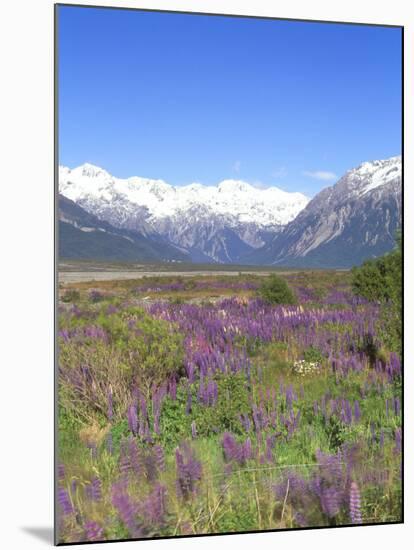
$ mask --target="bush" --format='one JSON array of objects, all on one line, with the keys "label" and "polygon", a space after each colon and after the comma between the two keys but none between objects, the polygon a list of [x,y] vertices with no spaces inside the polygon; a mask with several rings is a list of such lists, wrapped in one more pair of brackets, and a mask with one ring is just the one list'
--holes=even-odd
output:
[{"label": "bush", "polygon": [[183,338],[168,322],[152,318],[139,308],[130,307],[122,311],[120,315],[114,315],[110,316],[102,315],[98,318],[100,324],[110,336],[111,344],[125,355],[125,363],[128,364],[134,377],[149,399],[152,391],[173,375],[180,375],[184,373],[183,361],[184,357]]},{"label": "bush", "polygon": [[390,299],[391,291],[389,284],[388,272],[390,267],[390,264],[387,257],[380,257],[382,258],[367,260],[361,266],[352,268],[351,274],[352,278],[351,286],[354,294],[363,297],[372,302],[385,302]]},{"label": "bush", "polygon": [[287,305],[296,304],[297,302],[295,294],[284,279],[276,275],[272,274],[263,282],[258,290],[258,295],[266,302],[272,304],[282,304]]},{"label": "bush", "polygon": [[78,290],[73,289],[69,289],[62,295],[61,300],[62,302],[69,303],[79,301],[80,298],[80,294]]},{"label": "bush", "polygon": [[354,267],[351,272],[352,276],[352,281],[351,283],[354,294],[361,296],[371,301],[378,302],[382,305],[382,316],[384,334],[382,336],[384,341],[391,351],[395,351],[401,354],[402,342],[402,243],[400,234],[397,238],[397,246],[392,252],[374,260],[369,260],[365,262],[359,267]]},{"label": "bush", "polygon": [[150,317],[142,309],[130,307],[112,315],[106,315],[106,310],[103,306],[101,311],[94,320],[93,328],[102,330],[97,335],[84,336],[84,326],[79,323],[76,328],[71,328],[72,334],[67,341],[62,337],[59,342],[59,361],[60,401],[66,409],[72,411],[75,416],[83,421],[90,422],[98,415],[100,419],[105,419],[108,407],[108,390],[112,388],[114,408],[114,419],[124,416],[131,399],[131,388],[138,386],[149,402],[156,388],[173,376],[179,377],[184,371],[183,361],[184,357],[183,338],[168,322]]},{"label": "bush", "polygon": [[351,270],[352,280],[351,284],[354,294],[364,297],[371,301],[387,302],[392,301],[397,304],[401,304],[402,298],[402,247],[401,236],[398,236],[396,248],[391,252],[379,258],[365,261],[361,266],[355,267]]},{"label": "bush", "polygon": [[310,346],[310,347],[303,351],[303,358],[306,362],[315,363],[322,363],[324,357],[322,353],[318,348],[314,346]]},{"label": "bush", "polygon": [[[186,382],[182,382],[178,385],[176,399],[167,396],[163,403],[160,422],[163,445],[169,447],[177,445],[181,440],[191,437],[191,425],[193,421],[196,428],[197,436],[202,437],[214,437],[224,431],[230,431],[237,435],[245,435],[245,430],[240,421],[240,414],[248,414],[250,410],[248,389],[245,376],[239,373],[235,374],[216,374],[214,379],[217,384],[217,400],[214,406],[205,405],[198,400],[199,384],[193,384],[188,386]],[[190,412],[188,410],[188,394],[192,395]]]}]

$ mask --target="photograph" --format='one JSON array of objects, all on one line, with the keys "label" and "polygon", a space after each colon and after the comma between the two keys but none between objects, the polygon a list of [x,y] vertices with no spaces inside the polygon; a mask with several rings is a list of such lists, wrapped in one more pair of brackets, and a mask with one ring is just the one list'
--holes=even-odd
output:
[{"label": "photograph", "polygon": [[58,4],[54,5],[55,170],[55,544],[70,544],[403,523],[403,171],[403,26],[376,24]]}]

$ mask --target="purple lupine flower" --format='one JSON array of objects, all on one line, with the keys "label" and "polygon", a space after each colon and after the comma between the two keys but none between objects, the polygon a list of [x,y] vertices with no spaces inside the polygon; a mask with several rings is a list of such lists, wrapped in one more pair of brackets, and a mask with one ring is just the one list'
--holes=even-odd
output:
[{"label": "purple lupine flower", "polygon": [[399,416],[400,414],[401,409],[401,405],[399,397],[395,397],[394,402],[394,412],[396,416]]},{"label": "purple lupine flower", "polygon": [[140,408],[140,413],[143,419],[147,419],[148,417],[148,412],[147,403],[145,397],[141,395],[140,398],[139,402]]},{"label": "purple lupine flower", "polygon": [[107,314],[110,315],[117,313],[119,310],[114,304],[110,304],[107,309]]},{"label": "purple lupine flower", "polygon": [[141,532],[140,526],[137,520],[137,505],[131,500],[130,496],[126,493],[124,484],[120,483],[115,483],[112,487],[112,504],[116,509],[122,522],[128,530],[131,535],[135,537],[139,536]]},{"label": "purple lupine flower", "polygon": [[60,482],[64,480],[65,476],[65,468],[63,464],[61,463],[59,463],[58,466],[58,479]]},{"label": "purple lupine flower", "polygon": [[137,444],[134,438],[131,437],[128,442],[128,462],[127,466],[129,466],[138,477],[142,472],[142,463],[141,458]]},{"label": "purple lupine flower", "polygon": [[348,425],[352,424],[352,407],[350,402],[346,399],[344,405],[344,415],[345,423]]},{"label": "purple lupine flower", "polygon": [[395,442],[394,453],[398,454],[401,453],[402,447],[402,432],[401,428],[397,428],[395,431]]},{"label": "purple lupine flower", "polygon": [[104,530],[97,522],[93,521],[87,521],[84,526],[85,532],[85,539],[92,542],[92,541],[96,541],[101,540],[104,538]]},{"label": "purple lupine flower", "polygon": [[102,489],[101,482],[98,477],[94,477],[91,482],[86,488],[86,493],[89,499],[94,501],[97,502],[101,500],[102,496]]},{"label": "purple lupine flower", "polygon": [[137,435],[138,431],[138,422],[137,409],[135,404],[131,404],[128,408],[128,424],[129,428],[134,435]]},{"label": "purple lupine flower", "polygon": [[327,516],[331,518],[337,515],[340,510],[340,506],[338,490],[333,486],[322,489],[320,496],[321,505],[324,512]]},{"label": "purple lupine flower", "polygon": [[73,513],[74,511],[72,503],[67,490],[63,487],[59,487],[58,490],[57,496],[57,500],[62,511],[63,516],[64,515],[69,515]]},{"label": "purple lupine flower", "polygon": [[197,482],[201,479],[202,471],[201,463],[195,459],[193,452],[187,444],[183,444],[181,447],[176,449],[176,484],[178,496],[185,499],[196,492],[197,486]]},{"label": "purple lupine flower", "polygon": [[150,448],[145,451],[142,451],[141,459],[144,470],[145,475],[148,481],[154,481],[157,477],[161,465],[162,467],[162,457],[157,455],[154,449]]},{"label": "purple lupine flower", "polygon": [[161,445],[158,445],[154,446],[154,452],[157,466],[159,471],[164,471],[165,469],[165,456],[163,447]]},{"label": "purple lupine flower", "polygon": [[91,301],[91,302],[95,302],[95,303],[100,301],[104,298],[103,294],[99,291],[95,289],[91,289],[89,293],[89,297]]},{"label": "purple lupine flower", "polygon": [[140,509],[142,514],[145,518],[148,523],[159,526],[165,523],[166,504],[165,499],[167,491],[165,487],[161,484],[157,483],[152,491],[142,504],[141,503]]},{"label": "purple lupine flower", "polygon": [[291,410],[294,397],[293,389],[292,385],[289,385],[286,389],[285,397],[286,399],[286,405],[289,410],[290,408]]},{"label": "purple lupine flower", "polygon": [[69,342],[70,338],[70,333],[68,330],[64,329],[63,329],[59,331],[58,336],[62,338],[65,342]]},{"label": "purple lupine flower", "polygon": [[252,411],[253,420],[256,432],[260,432],[260,431],[262,427],[262,419],[261,410],[259,409],[254,405]]},{"label": "purple lupine flower", "polygon": [[160,433],[160,409],[159,409],[154,412],[153,429],[155,434],[159,435]]},{"label": "purple lupine flower", "polygon": [[386,416],[388,419],[389,415],[389,408],[390,408],[389,404],[389,400],[387,398],[386,401]]},{"label": "purple lupine flower", "polygon": [[303,514],[299,512],[295,512],[294,514],[294,518],[297,524],[301,527],[306,527],[308,526],[308,522],[306,518]]},{"label": "purple lupine flower", "polygon": [[275,445],[276,440],[276,436],[275,435],[271,435],[266,437],[266,450],[265,452],[266,460],[271,463],[273,460],[273,454],[272,452]]},{"label": "purple lupine flower", "polygon": [[176,401],[177,387],[177,383],[175,377],[173,377],[170,379],[169,386],[169,394],[172,400]]},{"label": "purple lupine flower", "polygon": [[242,425],[246,432],[249,432],[251,428],[251,422],[248,415],[246,414],[241,414],[239,418]]},{"label": "purple lupine flower", "polygon": [[214,380],[210,380],[207,387],[208,403],[209,405],[213,405],[216,403],[218,395],[218,389],[217,384]]},{"label": "purple lupine flower", "polygon": [[355,422],[359,422],[361,415],[360,405],[358,400],[354,401],[354,418]]},{"label": "purple lupine flower", "polygon": [[127,477],[131,469],[131,465],[130,456],[127,449],[126,441],[125,440],[121,442],[120,451],[119,462],[119,466],[122,477]]},{"label": "purple lupine flower", "polygon": [[253,451],[251,441],[248,437],[242,446],[242,454],[241,452],[243,464],[244,463],[248,460],[252,459],[253,455]]},{"label": "purple lupine flower", "polygon": [[228,432],[223,433],[222,443],[224,452],[226,460],[229,461],[233,460],[240,461],[240,447],[232,434]]},{"label": "purple lupine flower", "polygon": [[350,487],[349,502],[349,509],[351,521],[354,524],[362,524],[361,507],[361,501],[359,489],[356,482],[352,482]]}]

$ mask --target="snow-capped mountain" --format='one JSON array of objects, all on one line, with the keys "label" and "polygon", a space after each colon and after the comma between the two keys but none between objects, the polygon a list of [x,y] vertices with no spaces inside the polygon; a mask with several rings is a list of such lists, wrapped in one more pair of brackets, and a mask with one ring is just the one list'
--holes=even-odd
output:
[{"label": "snow-capped mountain", "polygon": [[61,194],[79,205],[88,212],[116,227],[137,231],[147,236],[160,235],[172,243],[189,251],[194,261],[237,262],[249,252],[264,245],[289,222],[293,220],[309,201],[302,193],[289,193],[274,187],[259,189],[243,181],[235,180],[224,180],[216,186],[207,186],[197,183],[184,186],[173,186],[163,181],[136,177],[124,179],[114,177],[101,168],[87,163],[72,170],[66,167],[59,167],[59,189]]},{"label": "snow-capped mountain", "polygon": [[335,185],[325,188],[310,201],[301,193],[288,193],[276,188],[258,189],[245,182],[236,180],[224,180],[216,186],[206,186],[196,183],[176,188],[163,181],[134,177],[126,179],[115,178],[101,168],[86,164],[72,170],[60,167],[59,183],[60,193],[103,222],[109,223],[113,228],[137,234],[153,243],[158,243],[175,248],[174,254],[185,254],[193,262],[243,263],[325,267],[349,267],[371,257],[380,255],[393,248],[396,230],[401,226],[401,156],[388,159],[366,162],[346,173]]},{"label": "snow-capped mountain", "polygon": [[364,163],[348,172],[334,185],[324,189],[313,198],[297,217],[267,244],[259,250],[250,254],[248,261],[252,263],[324,267],[349,267],[359,263],[367,258],[382,255],[394,246],[396,230],[401,227],[401,175],[402,171],[401,156]]}]

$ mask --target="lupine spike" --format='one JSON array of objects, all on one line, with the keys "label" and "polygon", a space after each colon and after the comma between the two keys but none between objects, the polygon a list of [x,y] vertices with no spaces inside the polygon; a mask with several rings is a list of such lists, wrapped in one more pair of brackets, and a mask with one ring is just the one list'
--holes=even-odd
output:
[{"label": "lupine spike", "polygon": [[360,494],[358,486],[356,482],[352,482],[350,487],[349,502],[349,507],[351,522],[354,524],[362,524],[361,507],[361,501]]}]

